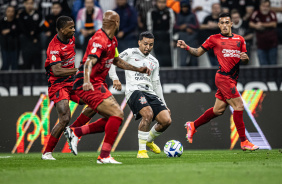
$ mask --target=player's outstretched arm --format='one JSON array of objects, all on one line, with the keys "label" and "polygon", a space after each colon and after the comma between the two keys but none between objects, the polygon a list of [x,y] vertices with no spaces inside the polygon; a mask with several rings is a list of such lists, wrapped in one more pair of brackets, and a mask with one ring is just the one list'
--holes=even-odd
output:
[{"label": "player's outstretched arm", "polygon": [[92,69],[92,67],[96,64],[97,60],[97,58],[96,57],[88,56],[88,57],[84,65],[84,77],[83,90],[86,91],[90,90],[94,91],[93,85],[91,84],[90,80],[90,76]]},{"label": "player's outstretched arm", "polygon": [[177,45],[177,47],[184,49],[187,51],[192,55],[198,57],[202,55],[206,52],[202,47],[197,48],[193,48],[189,46],[182,40],[178,40]]},{"label": "player's outstretched arm", "polygon": [[73,75],[77,72],[77,68],[62,68],[62,64],[60,63],[56,64],[51,66],[52,70],[53,73],[55,77],[64,77]]},{"label": "player's outstretched arm", "polygon": [[113,63],[115,65],[120,68],[124,69],[125,70],[129,70],[136,71],[141,73],[145,73],[149,75],[151,74],[151,72],[149,68],[145,67],[136,67],[128,63],[119,57],[115,57]]}]

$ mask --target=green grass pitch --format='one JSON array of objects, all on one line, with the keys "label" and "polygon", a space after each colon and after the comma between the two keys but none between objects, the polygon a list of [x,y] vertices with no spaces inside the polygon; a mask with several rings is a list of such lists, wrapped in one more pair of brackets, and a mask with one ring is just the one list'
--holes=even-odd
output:
[{"label": "green grass pitch", "polygon": [[115,184],[113,183],[128,184],[162,184],[166,183],[173,184],[179,183],[196,184],[208,184],[212,183],[217,184],[232,184],[243,183],[247,184],[251,183],[282,184],[282,150],[274,149],[276,150],[260,150],[252,152],[247,151],[235,150],[230,151],[228,150],[184,150],[184,154],[179,158],[167,158],[163,152],[157,155],[153,153],[149,153],[150,159],[136,159],[137,152],[120,152],[120,151],[112,153],[116,160],[123,162],[123,165],[100,165],[96,164],[97,153],[91,152],[81,152],[76,156],[66,153],[54,153],[53,156],[58,160],[54,161],[49,161],[41,160],[41,153],[19,154],[0,153],[0,184],[53,184],[57,183],[64,184],[70,184],[74,183],[79,184],[89,183],[98,184]]}]

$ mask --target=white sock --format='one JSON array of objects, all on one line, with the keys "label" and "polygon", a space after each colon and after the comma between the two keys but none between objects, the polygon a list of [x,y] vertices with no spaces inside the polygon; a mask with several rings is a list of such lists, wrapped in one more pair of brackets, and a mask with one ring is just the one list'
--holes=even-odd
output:
[{"label": "white sock", "polygon": [[162,132],[157,132],[154,127],[156,126],[153,126],[149,132],[149,136],[148,137],[147,142],[153,142],[155,138],[162,134]]},{"label": "white sock", "polygon": [[148,138],[149,132],[146,132],[138,130],[139,147],[139,151],[144,150],[146,150],[146,143]]}]

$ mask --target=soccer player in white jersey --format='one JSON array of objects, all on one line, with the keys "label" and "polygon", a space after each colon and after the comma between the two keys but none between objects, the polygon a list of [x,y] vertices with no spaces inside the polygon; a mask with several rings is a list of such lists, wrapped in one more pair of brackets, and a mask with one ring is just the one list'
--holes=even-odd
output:
[{"label": "soccer player in white jersey", "polygon": [[[122,52],[120,55],[121,58],[130,64],[137,67],[146,66],[151,70],[151,75],[149,76],[145,74],[133,71],[125,70],[126,80],[126,88],[125,93],[128,105],[129,105],[134,115],[136,120],[142,118],[138,128],[139,150],[136,158],[149,158],[146,149],[146,145],[155,153],[159,154],[161,152],[159,147],[154,143],[154,139],[163,133],[170,125],[172,120],[171,119],[170,110],[168,109],[164,99],[159,75],[159,63],[157,59],[150,54],[153,48],[154,44],[154,35],[149,32],[142,32],[139,37],[139,48],[130,48]],[[111,67],[110,73],[110,78],[118,79],[117,75],[116,77],[115,67]],[[150,129],[150,123],[155,120],[158,122]]]}]

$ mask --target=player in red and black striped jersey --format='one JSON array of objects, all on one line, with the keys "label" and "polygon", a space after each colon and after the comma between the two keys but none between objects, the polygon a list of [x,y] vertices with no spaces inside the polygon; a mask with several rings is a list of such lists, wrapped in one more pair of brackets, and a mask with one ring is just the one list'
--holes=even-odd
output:
[{"label": "player in red and black striped jersey", "polygon": [[[74,27],[74,22],[70,17],[64,16],[58,18],[56,25],[58,33],[51,41],[47,50],[47,58],[45,64],[46,73],[48,81],[48,93],[50,100],[54,101],[58,115],[59,119],[59,123],[55,126],[53,128],[46,147],[42,155],[42,159],[47,160],[55,160],[52,155],[53,150],[57,144],[58,141],[64,129],[70,121],[70,115],[69,100],[73,101],[80,104],[84,104],[84,102],[76,95],[72,89],[74,76],[78,69],[74,67],[75,54],[75,50]],[[77,119],[72,126],[81,126],[87,123],[95,114],[95,113],[92,109],[88,107],[84,111]]]},{"label": "player in red and black striped jersey", "polygon": [[101,153],[97,160],[98,165],[107,163],[114,164],[121,164],[110,156],[110,151],[118,133],[118,130],[123,120],[123,112],[108,88],[105,82],[106,77],[112,64],[114,64],[123,69],[136,71],[150,75],[150,70],[146,67],[142,67],[138,68],[129,64],[120,58],[117,48],[117,41],[115,37],[119,29],[120,17],[116,12],[108,10],[110,11],[105,12],[103,18],[103,27],[95,33],[89,41],[81,66],[80,66],[75,78],[74,87],[76,93],[86,104],[104,117],[94,122],[79,128],[66,128],[65,134],[67,134],[71,149],[77,150],[77,140],[79,136],[91,133],[105,132],[105,138],[102,147]]},{"label": "player in red and black striped jersey", "polygon": [[247,63],[250,60],[247,54],[246,45],[244,38],[231,32],[232,23],[230,15],[228,13],[224,13],[220,15],[218,25],[222,33],[210,36],[199,48],[192,48],[187,45],[183,40],[178,40],[177,46],[188,51],[192,55],[199,57],[200,56],[210,49],[213,49],[219,63],[219,69],[216,74],[215,79],[215,83],[218,89],[215,95],[216,99],[214,107],[209,109],[201,116],[193,122],[187,122],[185,126],[187,130],[187,135],[186,135],[188,142],[192,143],[194,133],[198,127],[208,122],[212,119],[223,114],[228,105],[232,106],[234,110],[233,114],[233,118],[241,141],[241,146],[242,150],[255,150],[259,148],[248,141],[245,132],[245,126],[243,120],[243,113],[244,107],[243,102],[238,91],[236,87],[239,73],[239,65],[240,61]]}]

